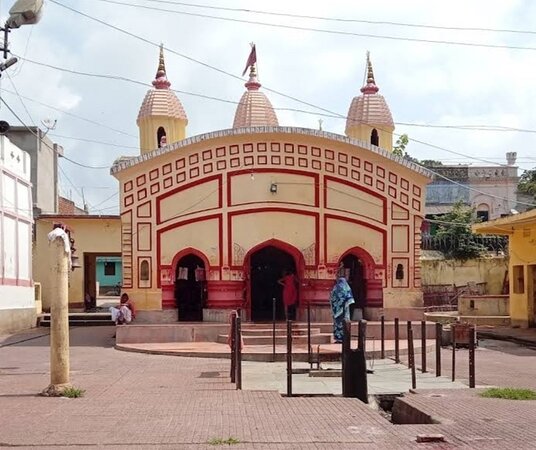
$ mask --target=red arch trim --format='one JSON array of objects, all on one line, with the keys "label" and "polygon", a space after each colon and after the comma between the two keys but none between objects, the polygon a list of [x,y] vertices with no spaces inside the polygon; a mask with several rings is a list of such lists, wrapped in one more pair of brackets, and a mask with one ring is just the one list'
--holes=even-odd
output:
[{"label": "red arch trim", "polygon": [[339,257],[338,264],[348,255],[353,255],[357,257],[363,263],[364,267],[364,279],[374,279],[374,270],[377,265],[371,255],[367,251],[360,247],[352,247]]},{"label": "red arch trim", "polygon": [[210,267],[209,261],[205,254],[198,250],[192,247],[188,247],[178,252],[174,257],[172,261],[172,273],[175,274],[177,265],[180,260],[184,257],[188,255],[192,254],[198,257],[202,260],[204,264],[207,277],[208,277],[208,271]]},{"label": "red arch trim", "polygon": [[258,251],[268,246],[272,246],[281,250],[289,254],[293,257],[296,266],[297,276],[301,279],[303,275],[305,267],[305,261],[303,255],[299,249],[283,241],[276,239],[270,239],[255,246],[248,251],[244,258],[244,272],[249,274],[249,268],[251,256]]}]

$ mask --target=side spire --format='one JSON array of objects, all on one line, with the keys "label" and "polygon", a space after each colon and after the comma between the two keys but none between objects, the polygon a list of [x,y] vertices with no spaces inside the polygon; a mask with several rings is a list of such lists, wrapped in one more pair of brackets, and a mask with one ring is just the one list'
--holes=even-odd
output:
[{"label": "side spire", "polygon": [[168,89],[172,85],[167,78],[164,56],[164,47],[163,42],[160,46],[159,61],[157,72],[155,78],[155,79],[152,83],[156,89]]},{"label": "side spire", "polygon": [[370,58],[370,53],[368,50],[366,55],[367,61],[366,60],[367,67],[367,74],[366,85],[361,88],[361,92],[365,94],[373,94],[378,93],[379,89],[376,84],[375,81],[372,64]]}]

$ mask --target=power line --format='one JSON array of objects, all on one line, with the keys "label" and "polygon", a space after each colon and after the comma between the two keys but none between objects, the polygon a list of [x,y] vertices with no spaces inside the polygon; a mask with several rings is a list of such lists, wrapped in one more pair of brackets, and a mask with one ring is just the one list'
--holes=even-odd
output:
[{"label": "power line", "polygon": [[[359,33],[340,30],[322,29],[310,27],[280,24],[250,20],[232,18],[169,9],[163,8],[159,8],[136,4],[125,3],[115,0],[97,0],[102,2],[124,6],[156,11],[210,19],[237,23],[241,23],[286,29],[296,30],[356,37],[361,37],[399,41],[416,42],[432,44],[453,45],[469,47],[477,47],[499,49],[526,50],[536,51],[536,47],[527,47],[511,45],[491,44],[472,42],[457,41],[437,40],[396,36],[371,34],[369,33]],[[54,0],[49,0],[53,3],[63,6],[66,6]]]},{"label": "power line", "polygon": [[63,155],[62,157],[63,159],[72,163],[76,165],[84,168],[93,169],[110,169],[110,166],[92,166],[77,162]]},{"label": "power line", "polygon": [[131,149],[139,150],[139,147],[135,146],[120,145],[118,144],[102,141],[91,139],[84,138],[80,137],[61,135],[56,133],[50,133],[49,136],[58,138],[75,140],[84,142],[93,143],[101,145],[114,147],[118,148]]},{"label": "power line", "polygon": [[223,7],[189,3],[167,0],[144,0],[148,2],[168,4],[198,8],[227,11],[231,12],[248,13],[283,17],[298,18],[347,23],[359,23],[371,25],[384,25],[404,27],[445,30],[462,31],[494,32],[501,33],[528,34],[536,34],[536,31],[525,30],[503,29],[479,27],[467,27],[445,26],[388,21],[377,21],[369,20],[319,16],[284,13],[262,10],[256,10],[252,9]]}]

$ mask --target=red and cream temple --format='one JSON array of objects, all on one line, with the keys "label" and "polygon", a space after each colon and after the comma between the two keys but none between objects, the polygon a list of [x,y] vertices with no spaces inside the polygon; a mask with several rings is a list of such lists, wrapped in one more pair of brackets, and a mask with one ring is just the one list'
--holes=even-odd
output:
[{"label": "red and cream temple", "polygon": [[278,317],[282,315],[280,286],[276,283],[284,269],[294,269],[300,281],[298,316],[302,318],[308,302],[316,320],[329,320],[329,295],[339,263],[344,262],[359,307],[363,309],[366,318],[375,319],[381,314],[399,314],[422,306],[420,270],[420,231],[424,205],[425,187],[431,177],[425,169],[392,154],[393,119],[384,98],[379,95],[369,59],[367,82],[351,103],[347,119],[346,136],[310,129],[279,126],[276,114],[257,79],[254,65],[237,109],[233,128],[185,138],[187,118],[181,103],[169,87],[162,51],[157,75],[141,106],[137,122],[140,130],[141,153],[138,157],[119,158],[110,172],[120,181],[124,290],[145,310],[178,309],[179,320],[225,321],[230,308],[244,308],[246,319],[259,321],[271,319],[272,298],[276,299]]}]

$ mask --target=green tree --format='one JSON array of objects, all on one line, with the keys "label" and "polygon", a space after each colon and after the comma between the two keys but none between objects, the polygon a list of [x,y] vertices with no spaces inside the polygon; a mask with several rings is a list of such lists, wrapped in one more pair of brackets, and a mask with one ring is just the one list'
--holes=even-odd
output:
[{"label": "green tree", "polygon": [[471,229],[471,225],[480,221],[475,214],[475,209],[463,203],[463,201],[458,201],[453,206],[451,211],[443,215],[433,217],[439,221],[436,236],[439,239],[444,239],[446,246],[443,252],[446,258],[460,260],[465,260],[481,256],[487,249],[477,241],[476,236]]},{"label": "green tree", "polygon": [[407,134],[401,134],[395,143],[395,146],[393,147],[393,151],[392,153],[397,156],[404,157],[407,155],[406,148],[409,142],[409,139]]},{"label": "green tree", "polygon": [[522,193],[531,195],[536,196],[536,168],[531,170],[525,170],[521,176],[518,185],[518,191]]}]

